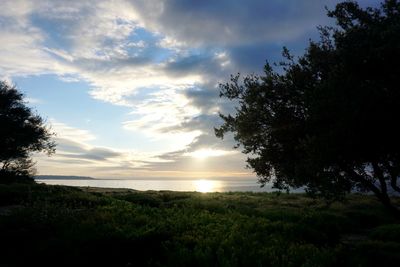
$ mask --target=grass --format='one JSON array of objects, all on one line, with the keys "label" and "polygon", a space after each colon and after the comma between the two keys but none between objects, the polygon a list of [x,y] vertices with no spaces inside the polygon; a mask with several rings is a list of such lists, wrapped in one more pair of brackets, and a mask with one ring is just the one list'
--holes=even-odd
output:
[{"label": "grass", "polygon": [[39,184],[0,185],[0,239],[2,243],[0,266],[21,266],[37,264],[41,266],[250,266],[397,266],[400,259],[400,225],[372,196],[350,195],[345,203],[335,203],[328,208],[323,201],[310,198],[303,194],[247,193],[206,193],[160,191],[106,190],[84,189],[62,186],[51,186]]}]

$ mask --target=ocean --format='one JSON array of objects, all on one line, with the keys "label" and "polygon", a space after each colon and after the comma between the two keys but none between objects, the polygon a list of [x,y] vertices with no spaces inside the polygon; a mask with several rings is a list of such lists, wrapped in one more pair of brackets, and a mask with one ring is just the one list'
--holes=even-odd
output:
[{"label": "ocean", "polygon": [[85,187],[119,188],[125,188],[144,191],[149,190],[191,191],[204,192],[268,192],[277,191],[276,189],[272,189],[272,185],[266,185],[262,189],[256,180],[211,180],[207,179],[189,180],[173,180],[167,179],[161,180],[139,180],[117,179],[36,179],[37,182],[53,185],[61,185]]}]

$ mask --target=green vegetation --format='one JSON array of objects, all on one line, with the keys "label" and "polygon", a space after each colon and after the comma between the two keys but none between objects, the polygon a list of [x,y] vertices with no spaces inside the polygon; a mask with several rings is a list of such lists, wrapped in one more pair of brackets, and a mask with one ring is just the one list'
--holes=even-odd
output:
[{"label": "green vegetation", "polygon": [[[350,195],[346,202],[333,204],[327,207],[326,202],[300,194],[256,193],[195,193],[160,191],[137,192],[132,190],[95,190],[91,188],[82,189],[63,186],[52,186],[37,184],[0,185],[0,237],[2,241],[1,266],[20,266],[40,264],[37,266],[74,266],[78,265],[93,266],[286,266],[396,266],[400,259],[400,226],[373,196],[359,195]],[[398,204],[400,199],[393,199]]]}]

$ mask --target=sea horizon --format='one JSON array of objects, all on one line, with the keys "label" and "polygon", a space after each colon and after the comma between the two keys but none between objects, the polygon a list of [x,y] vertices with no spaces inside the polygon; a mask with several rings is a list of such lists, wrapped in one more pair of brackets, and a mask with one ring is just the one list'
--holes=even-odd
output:
[{"label": "sea horizon", "polygon": [[[147,179],[131,179],[121,178],[117,179],[113,178],[100,178],[78,179],[41,179],[35,178],[36,182],[52,185],[59,185],[83,187],[117,188],[123,188],[144,191],[152,190],[157,191],[177,191],[200,192],[206,193],[207,192],[273,192],[279,190],[272,188],[272,184],[266,184],[263,188],[258,184],[256,179],[237,179],[237,178],[229,180],[225,179],[224,180],[216,178],[214,179],[207,178],[201,179],[171,179],[173,178],[156,179],[152,177]],[[299,191],[300,190],[293,190],[292,192]]]}]

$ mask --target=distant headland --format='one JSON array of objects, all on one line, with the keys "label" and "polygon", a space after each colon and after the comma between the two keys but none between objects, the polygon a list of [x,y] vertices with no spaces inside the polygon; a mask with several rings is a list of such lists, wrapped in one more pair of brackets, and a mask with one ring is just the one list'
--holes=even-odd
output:
[{"label": "distant headland", "polygon": [[73,176],[55,175],[38,175],[33,178],[36,180],[91,180],[95,179],[95,178],[84,176]]}]

